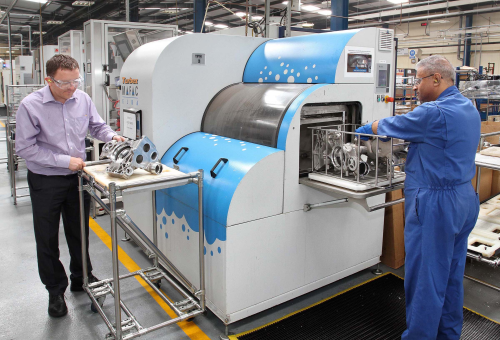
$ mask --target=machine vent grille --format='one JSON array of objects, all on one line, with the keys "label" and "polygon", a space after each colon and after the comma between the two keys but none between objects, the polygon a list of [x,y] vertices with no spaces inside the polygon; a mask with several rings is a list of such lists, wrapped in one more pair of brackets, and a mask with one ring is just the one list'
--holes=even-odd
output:
[{"label": "machine vent grille", "polygon": [[393,32],[392,30],[379,29],[379,50],[391,51],[392,50]]}]

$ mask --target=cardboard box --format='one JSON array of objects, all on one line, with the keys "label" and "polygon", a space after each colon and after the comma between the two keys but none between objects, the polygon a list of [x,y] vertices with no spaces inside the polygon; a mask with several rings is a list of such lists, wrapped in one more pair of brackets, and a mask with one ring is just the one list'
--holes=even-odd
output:
[{"label": "cardboard box", "polygon": [[[480,202],[482,202],[486,200],[492,196],[492,188],[493,174],[493,170],[486,168],[482,167],[481,170],[480,186],[479,195]],[[476,190],[476,186],[477,170],[476,171],[476,175],[472,180],[472,184],[474,188],[474,190]]]},{"label": "cardboard box", "polygon": [[[390,267],[396,269],[404,265],[405,261],[404,232],[404,203],[400,203],[392,206],[385,209],[384,229],[383,238],[383,242],[381,262]],[[403,197],[403,192],[402,189],[393,191],[386,194],[386,202],[388,202],[399,199]]]}]

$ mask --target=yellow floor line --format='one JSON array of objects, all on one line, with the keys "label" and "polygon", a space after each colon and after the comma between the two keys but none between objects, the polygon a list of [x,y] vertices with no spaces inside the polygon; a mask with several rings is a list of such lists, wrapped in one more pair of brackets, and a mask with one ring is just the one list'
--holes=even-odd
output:
[{"label": "yellow floor line", "polygon": [[5,128],[5,124],[0,120],[0,126]]},{"label": "yellow floor line", "polygon": [[[195,323],[183,321],[177,324],[186,334],[190,339],[197,340],[211,340]],[[172,319],[178,316],[153,290],[143,279],[137,276],[134,276],[137,280],[155,300]],[[90,218],[89,226],[107,247],[111,250],[112,248],[111,238],[106,231],[101,228],[96,221]],[[118,247],[118,256],[119,260],[131,273],[141,269],[126,253],[121,247]]]}]

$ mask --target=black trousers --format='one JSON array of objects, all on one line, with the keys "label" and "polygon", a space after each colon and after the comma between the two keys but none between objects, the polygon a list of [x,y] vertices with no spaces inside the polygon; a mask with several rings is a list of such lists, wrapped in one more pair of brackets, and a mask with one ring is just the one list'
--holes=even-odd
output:
[{"label": "black trousers", "polygon": [[[41,280],[50,294],[63,294],[68,286],[68,279],[63,265],[60,261],[59,240],[59,227],[61,213],[63,221],[65,235],[71,258],[70,266],[71,280],[81,280],[83,276],[80,218],[79,206],[78,175],[58,176],[45,176],[28,171],[28,181],[32,205],[34,228],[37,249],[38,269]],[[87,256],[88,252],[90,197],[86,191],[84,199],[87,245]],[[88,270],[89,274],[92,270],[89,256],[87,258]]]}]

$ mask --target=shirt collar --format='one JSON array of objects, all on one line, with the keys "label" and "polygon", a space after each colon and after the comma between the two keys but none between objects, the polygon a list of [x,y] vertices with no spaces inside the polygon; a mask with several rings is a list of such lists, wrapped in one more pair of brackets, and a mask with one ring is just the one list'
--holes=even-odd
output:
[{"label": "shirt collar", "polygon": [[[49,86],[47,85],[41,90],[43,95],[43,99],[42,101],[44,104],[52,101],[53,102],[60,102],[56,100],[55,99],[52,94]],[[66,102],[73,99],[77,101],[78,99],[78,97],[76,96],[78,89],[73,93],[73,94]]]},{"label": "shirt collar", "polygon": [[446,89],[438,96],[437,100],[441,100],[450,95],[458,93],[458,90],[456,86],[454,84]]}]

